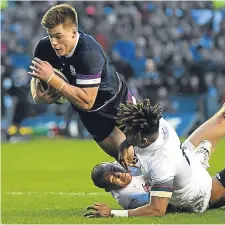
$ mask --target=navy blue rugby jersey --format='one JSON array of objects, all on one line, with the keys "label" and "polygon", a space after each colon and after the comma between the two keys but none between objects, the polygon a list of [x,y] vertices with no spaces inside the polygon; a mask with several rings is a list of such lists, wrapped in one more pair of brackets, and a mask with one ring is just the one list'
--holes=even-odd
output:
[{"label": "navy blue rugby jersey", "polygon": [[72,105],[79,113],[90,113],[94,112],[98,114],[104,115],[107,117],[115,119],[116,117],[116,109],[121,102],[125,103],[127,99],[128,91],[127,85],[121,75],[120,75],[110,67],[108,66],[108,62],[105,54],[100,44],[91,36],[79,31],[80,36],[75,50],[71,57],[59,57],[54,50],[51,45],[49,37],[45,37],[39,41],[36,45],[34,49],[34,57],[38,57],[42,60],[49,62],[53,67],[61,71],[67,78],[70,84],[79,87],[86,87],[84,88],[93,87],[99,87],[98,93],[94,105],[90,111],[85,112]]}]

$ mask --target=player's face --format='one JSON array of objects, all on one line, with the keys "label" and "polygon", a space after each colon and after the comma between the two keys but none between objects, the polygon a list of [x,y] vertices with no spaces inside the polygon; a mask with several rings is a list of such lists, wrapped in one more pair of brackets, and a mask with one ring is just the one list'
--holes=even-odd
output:
[{"label": "player's face", "polygon": [[120,186],[122,188],[126,187],[131,181],[132,180],[132,176],[128,173],[114,172],[113,173],[109,173],[104,176],[106,180],[112,184],[114,184]]},{"label": "player's face", "polygon": [[74,25],[66,25],[60,24],[55,27],[51,29],[47,30],[51,43],[52,46],[58,56],[67,56],[73,49],[75,45],[77,38],[77,31]]}]

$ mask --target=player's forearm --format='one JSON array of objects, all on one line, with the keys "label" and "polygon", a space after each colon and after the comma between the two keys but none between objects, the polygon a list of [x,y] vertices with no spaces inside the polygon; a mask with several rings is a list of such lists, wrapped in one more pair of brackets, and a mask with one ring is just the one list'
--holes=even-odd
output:
[{"label": "player's forearm", "polygon": [[111,213],[113,216],[118,217],[129,217],[134,216],[138,217],[151,216],[164,216],[165,214],[166,213],[159,209],[155,209],[151,207],[153,206],[147,205],[134,209],[130,210],[112,210]]},{"label": "player's forearm", "polygon": [[[169,198],[165,197],[161,197],[153,196],[151,198],[151,203],[147,205],[145,205],[141,207],[134,209],[128,211],[128,216],[163,216],[165,215],[167,206],[168,206]],[[154,192],[151,192],[152,196],[153,195],[152,193]]]},{"label": "player's forearm", "polygon": [[129,210],[128,209],[128,214],[129,218],[131,216],[164,216],[165,214],[162,210],[150,207],[152,206],[150,205],[146,205],[135,209]]},{"label": "player's forearm", "polygon": [[97,89],[93,88],[87,89],[89,88],[83,88],[83,89],[69,84],[63,79],[61,77],[57,76],[53,73],[49,78],[47,81],[47,83],[58,91],[71,103],[81,110],[88,111],[93,107],[97,93]]},{"label": "player's forearm", "polygon": [[74,105],[82,110],[86,111],[90,110],[93,106],[94,105],[94,101],[91,95],[90,97],[82,88],[76,87],[66,83],[60,92],[62,94],[66,97],[66,99]]}]

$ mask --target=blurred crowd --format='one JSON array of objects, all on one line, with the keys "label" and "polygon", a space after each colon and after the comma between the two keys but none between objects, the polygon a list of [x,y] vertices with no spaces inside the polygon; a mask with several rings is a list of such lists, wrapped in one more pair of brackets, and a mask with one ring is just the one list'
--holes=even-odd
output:
[{"label": "blurred crowd", "polygon": [[[107,54],[110,64],[120,73],[124,75],[134,95],[141,99],[147,97],[164,102],[164,111],[174,111],[173,107],[168,100],[168,96],[198,94],[207,93],[214,96],[220,101],[225,102],[225,9],[214,10],[211,1],[190,1],[146,2],[141,1],[131,2],[112,1],[102,2],[74,1],[69,3],[77,9],[79,23],[79,29],[92,35],[99,41]],[[38,106],[34,104],[29,93],[29,86],[30,78],[27,73],[32,57],[33,47],[41,37],[46,36],[46,32],[39,23],[46,10],[51,6],[63,2],[49,1],[9,1],[2,9],[1,16],[1,31],[2,35],[1,46],[2,59],[1,64],[2,116],[6,115],[7,110],[12,104],[17,112],[13,117],[13,121],[16,125],[25,117],[49,110],[55,111],[59,113],[66,109],[59,106]]]}]

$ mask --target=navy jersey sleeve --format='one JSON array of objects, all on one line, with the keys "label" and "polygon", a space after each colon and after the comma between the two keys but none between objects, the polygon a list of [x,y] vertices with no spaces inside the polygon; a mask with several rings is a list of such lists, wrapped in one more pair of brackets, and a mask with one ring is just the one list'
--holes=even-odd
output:
[{"label": "navy jersey sleeve", "polygon": [[101,74],[103,70],[105,63],[105,59],[102,55],[98,50],[89,50],[82,54],[81,58],[80,59],[79,71],[77,73],[76,82],[78,86],[83,87],[97,87],[100,85],[101,81]]}]

